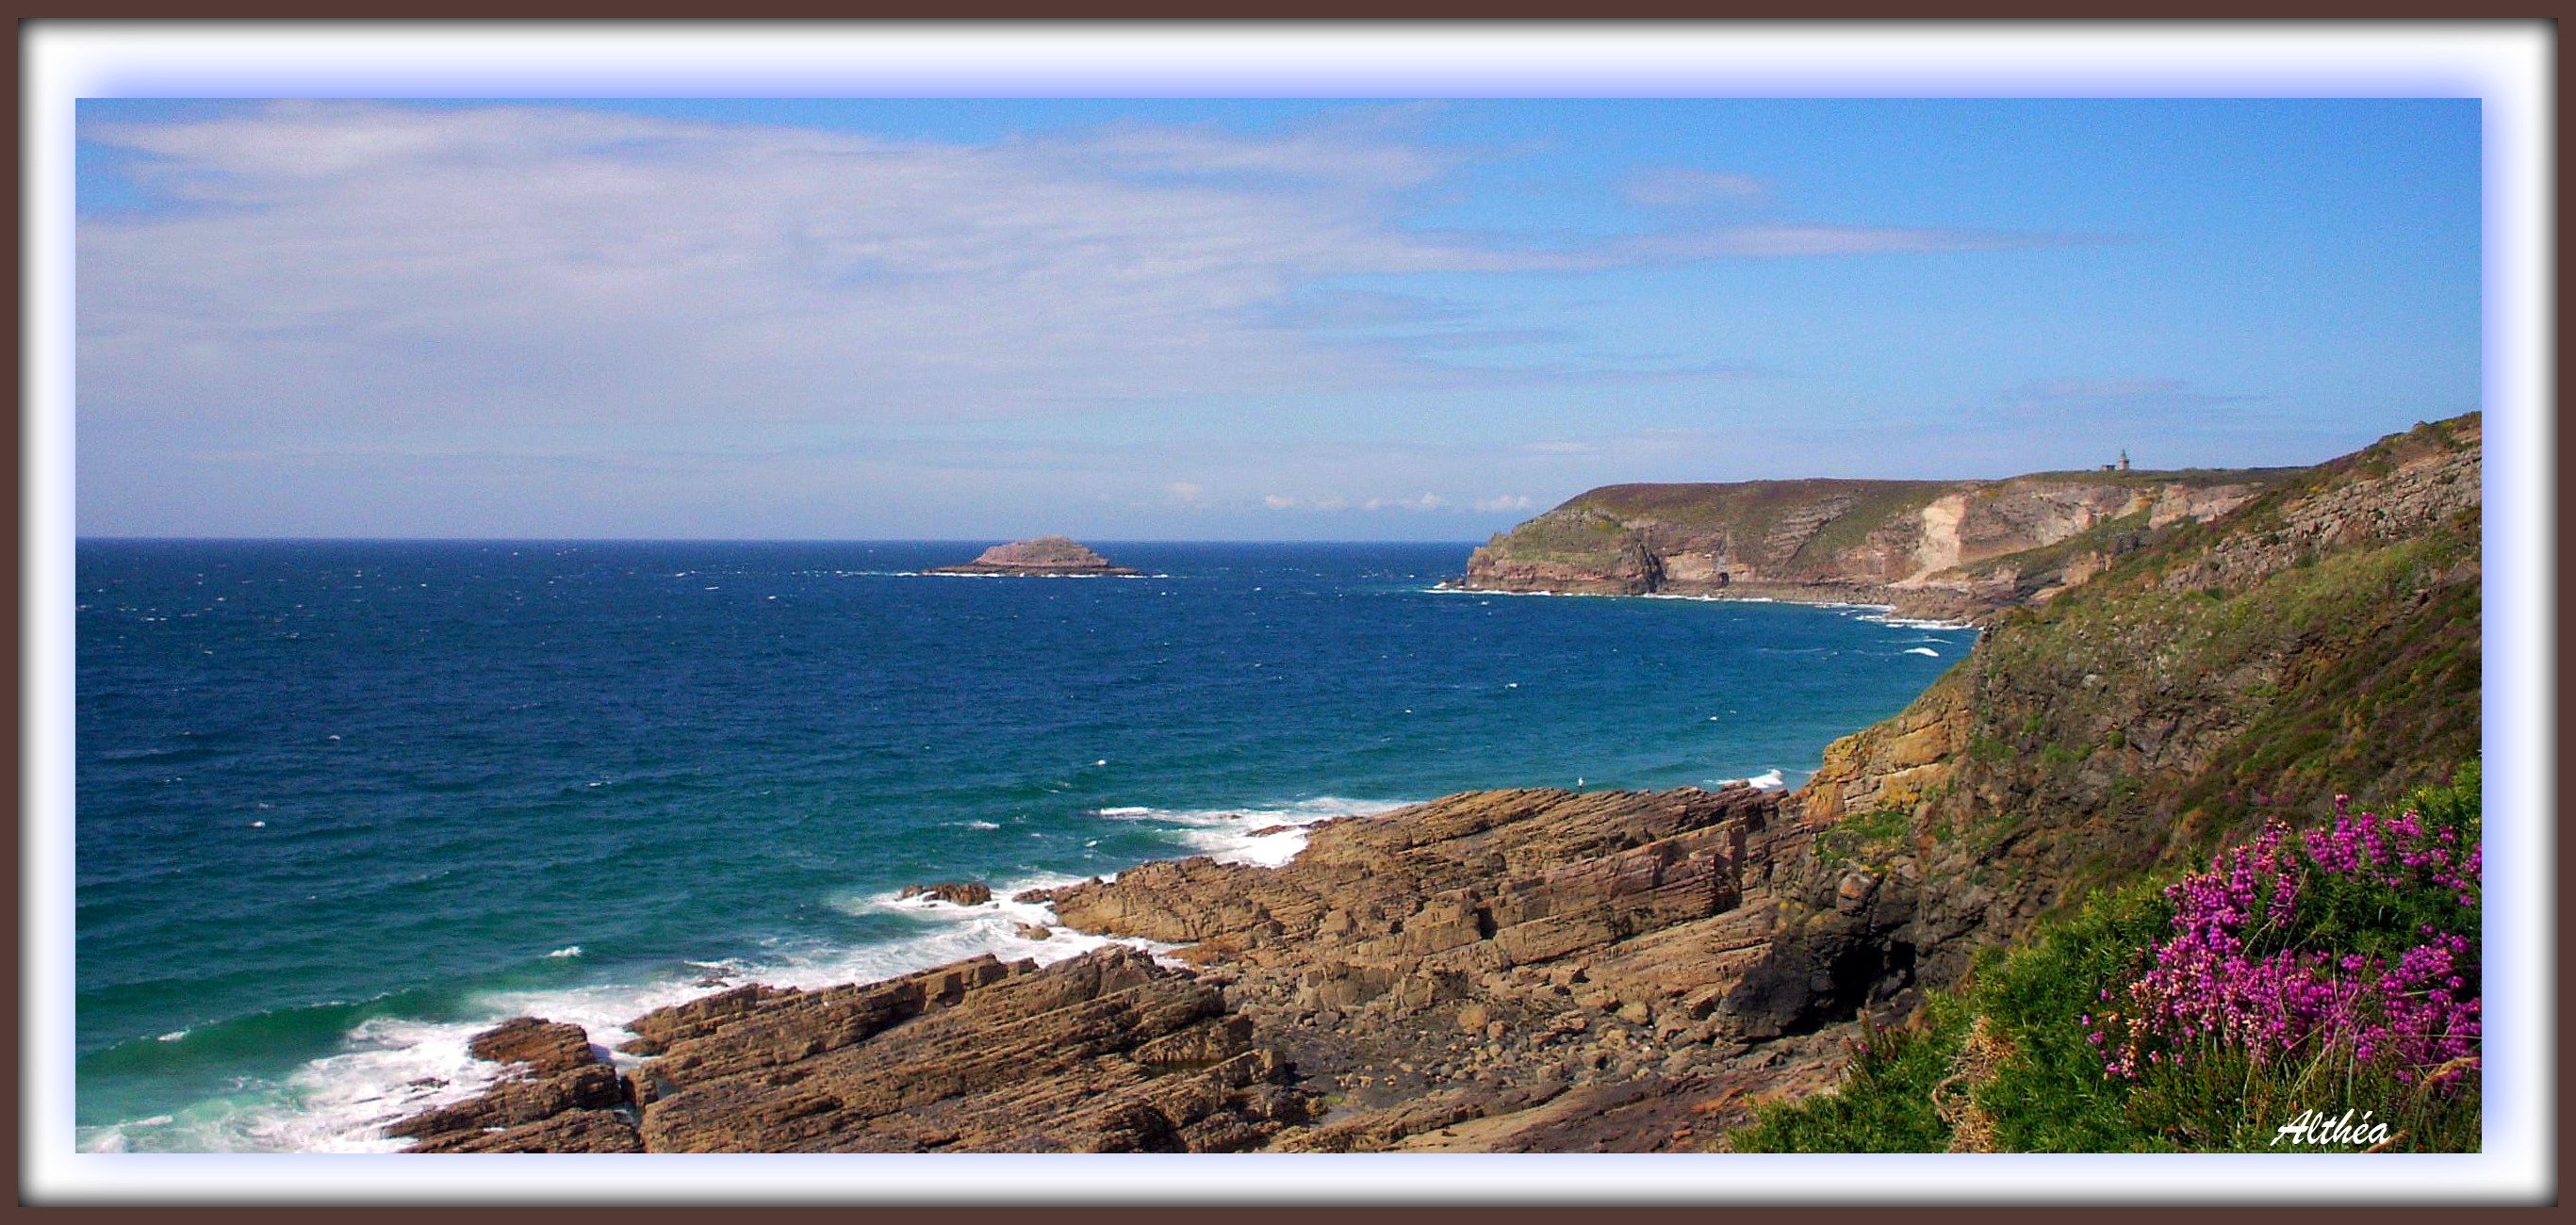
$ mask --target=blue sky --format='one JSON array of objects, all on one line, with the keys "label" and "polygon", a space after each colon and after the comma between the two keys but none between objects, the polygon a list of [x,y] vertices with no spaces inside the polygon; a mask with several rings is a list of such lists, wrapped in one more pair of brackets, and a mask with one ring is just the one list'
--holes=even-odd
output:
[{"label": "blue sky", "polygon": [[2125,448],[2142,467],[2304,464],[2479,403],[2479,114],[2475,101],[688,101],[619,103],[83,102],[79,113],[78,519],[83,534],[833,538],[1479,539],[1596,484],[1643,480],[1989,476],[2099,464]]}]

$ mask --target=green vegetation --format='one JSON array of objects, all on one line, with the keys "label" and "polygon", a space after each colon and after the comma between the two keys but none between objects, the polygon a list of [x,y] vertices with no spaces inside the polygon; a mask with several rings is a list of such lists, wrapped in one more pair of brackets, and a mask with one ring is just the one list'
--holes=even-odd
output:
[{"label": "green vegetation", "polygon": [[1955,491],[1954,487],[1911,482],[1874,482],[1852,493],[1853,503],[1840,514],[1822,524],[1791,558],[1792,562],[1820,567],[1831,566],[1835,557],[1843,551],[1863,545],[1873,533],[1919,515],[1925,506],[1944,493]]},{"label": "green vegetation", "polygon": [[[1938,936],[1915,950],[1928,997],[1901,1029],[1863,1034],[1839,1092],[1764,1110],[1731,1147],[1775,1151],[2163,1151],[2467,1150],[2479,1144],[2476,865],[2447,857],[2476,842],[2482,633],[2473,417],[2418,428],[2312,470],[2263,474],[2267,488],[2230,516],[2148,530],[2136,515],[2011,560],[2026,588],[2090,551],[2110,559],[2100,574],[2046,602],[1996,614],[1976,651],[1899,716],[1829,753],[1853,784],[1896,772],[1923,778],[1920,728],[1950,728],[1912,830],[1888,829],[1885,811],[1855,812],[1819,836],[1809,891],[1828,888],[1842,859],[1916,868],[1919,914],[1987,913],[1973,936]],[[1821,959],[1777,968],[1793,981],[1833,981],[1847,999],[1868,987]],[[1864,931],[1819,910],[1800,925],[1844,939]],[[2310,1111],[2314,1140],[2284,1137]],[[2404,870],[2386,866],[2381,844],[2399,845]],[[2354,1133],[2323,1134],[2351,1108]]]},{"label": "green vegetation", "polygon": [[1910,511],[1962,485],[1950,482],[1837,479],[1811,479],[1717,484],[1672,483],[1613,485],[1591,491],[1566,504],[1586,506],[1625,520],[1651,519],[1685,529],[1732,531],[1740,539],[1761,539],[1783,518],[1829,500],[1844,499],[1851,504],[1842,517],[1858,519]]},{"label": "green vegetation", "polygon": [[[1844,1079],[1831,1094],[1763,1107],[1755,1122],[1729,1137],[1735,1151],[1822,1152],[2025,1151],[2032,1152],[2353,1151],[2385,1138],[2388,1151],[2474,1151],[2480,1143],[2474,997],[2467,1003],[2466,1057],[2406,1056],[2386,1027],[2395,1014],[2355,1013],[2382,1028],[2355,1041],[2339,1030],[2316,1030],[2283,1051],[2188,1029],[2157,1041],[2145,1062],[2128,1053],[2134,1076],[2119,1072],[2120,1031],[2111,1017],[2184,960],[2177,952],[2150,964],[2151,948],[2190,949],[2174,921],[2177,907],[2226,884],[2217,868],[2246,862],[2240,855],[2197,875],[2168,867],[2096,895],[2069,920],[2045,925],[2015,951],[1986,950],[1965,985],[1932,995],[1904,1029],[1862,1031]],[[2257,916],[2254,937],[2278,964],[2352,968],[2371,956],[2393,965],[2404,948],[2420,953],[2437,933],[2460,932],[2474,950],[2475,914],[2450,897],[2455,887],[2397,886],[2370,872],[2333,868],[2333,851],[2362,841],[2349,824],[2300,842],[2316,859],[2296,859],[2303,886],[2278,930]],[[2474,845],[2479,827],[2479,771],[2472,760],[2445,784],[2418,790],[2406,803],[2425,831],[2423,845]],[[2297,1143],[2280,1130],[2311,1110],[2338,1120],[2352,1110],[2359,1140]],[[2476,994],[2473,953],[2465,993]]]},{"label": "green vegetation", "polygon": [[1864,1028],[1847,1075],[1834,1093],[1818,1095],[1791,1106],[1765,1107],[1756,1123],[1732,1134],[1729,1145],[1737,1152],[1943,1152],[1952,1145],[1953,1129],[1937,1107],[1935,1093],[1953,1074],[1969,1028],[1968,1013],[1957,998],[1943,995],[1930,1000],[1908,1028],[1885,1030]]},{"label": "green vegetation", "polygon": [[1580,562],[1603,562],[1616,556],[1627,534],[1617,521],[1571,503],[1523,524],[1494,541],[1495,546],[1505,549],[1514,557],[1534,561]]},{"label": "green vegetation", "polygon": [[1833,826],[1819,833],[1816,844],[1819,853],[1831,858],[1846,859],[1873,865],[1881,864],[1891,854],[1902,849],[1911,827],[1911,816],[1903,810],[1884,809],[1864,813],[1858,812],[1848,814]]},{"label": "green vegetation", "polygon": [[[2305,551],[2280,524],[2283,498],[2360,478],[2372,460],[2406,458],[2455,435],[2447,427],[2417,431],[2282,482],[2219,525],[2180,522],[2094,579],[2044,604],[2002,613],[1973,663],[1974,683],[1960,700],[1973,712],[1962,781],[1991,791],[2008,782],[2050,811],[2072,814],[2132,813],[2119,827],[2160,843],[2136,849],[2147,859],[2199,856],[2270,813],[2316,810],[2339,784],[2367,803],[2391,800],[2479,751],[2481,608],[2478,513],[2474,506],[2406,535]],[[2205,737],[2182,762],[2158,747],[2179,732]]]}]

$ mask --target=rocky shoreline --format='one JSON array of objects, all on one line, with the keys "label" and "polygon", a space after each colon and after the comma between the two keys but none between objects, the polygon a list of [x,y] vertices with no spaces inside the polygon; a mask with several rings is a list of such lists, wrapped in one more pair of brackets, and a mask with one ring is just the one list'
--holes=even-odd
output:
[{"label": "rocky shoreline", "polygon": [[1825,1085],[1840,1065],[1839,1026],[1783,1040],[1759,1000],[1730,1001],[1776,925],[1777,868],[1809,835],[1780,819],[1780,794],[1741,786],[1713,792],[1481,791],[1316,827],[1304,853],[1278,869],[1191,859],[1152,862],[1115,877],[1032,894],[1076,930],[1183,946],[1166,960],[1119,944],[1044,967],[985,956],[879,983],[807,991],[745,986],[637,1018],[621,1072],[574,1027],[521,1017],[476,1039],[475,1054],[514,1066],[487,1094],[392,1124],[420,1152],[968,1151],[1703,1151],[1761,1100]]}]

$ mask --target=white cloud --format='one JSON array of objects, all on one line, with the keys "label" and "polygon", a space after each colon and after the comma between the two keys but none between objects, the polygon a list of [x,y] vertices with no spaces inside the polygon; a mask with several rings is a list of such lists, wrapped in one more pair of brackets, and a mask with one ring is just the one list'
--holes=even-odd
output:
[{"label": "white cloud", "polygon": [[1679,168],[1667,168],[1642,172],[1632,176],[1622,185],[1622,194],[1633,203],[1646,207],[1671,208],[1759,197],[1766,189],[1761,180],[1741,174]]},{"label": "white cloud", "polygon": [[1167,491],[1173,501],[1185,505],[1202,505],[1207,501],[1206,488],[1201,482],[1176,481],[1167,484]]},{"label": "white cloud", "polygon": [[1439,368],[1376,345],[1339,345],[1258,316],[1302,285],[1337,275],[1493,267],[1497,254],[1404,230],[1384,196],[1439,172],[1440,158],[1369,134],[1333,131],[1266,138],[1136,127],[975,147],[895,142],[860,135],[694,123],[555,108],[426,109],[298,102],[196,123],[93,126],[84,137],[140,154],[146,184],[184,203],[183,210],[84,219],[78,265],[84,411],[256,426],[287,421],[515,425],[531,421],[876,420],[1000,416],[1161,398],[1415,384],[1439,378]]},{"label": "white cloud", "polygon": [[1432,511],[1449,504],[1447,500],[1434,493],[1425,492],[1417,497],[1383,497],[1367,499],[1359,504],[1360,510],[1372,512],[1387,510]]},{"label": "white cloud", "polygon": [[1476,511],[1485,512],[1525,511],[1533,507],[1533,501],[1528,495],[1511,495],[1478,499],[1474,501],[1473,506]]},{"label": "white cloud", "polygon": [[[1434,349],[1554,343],[1559,333],[1443,327],[1409,339],[1334,339],[1324,318],[1404,310],[1395,296],[1297,301],[1310,287],[1353,274],[1575,270],[1718,256],[1989,249],[2034,239],[1950,231],[1768,225],[1543,252],[1405,226],[1395,194],[1439,180],[1458,155],[1402,138],[1402,107],[1272,136],[1139,124],[969,146],[538,107],[421,108],[287,102],[229,116],[163,124],[91,124],[83,138],[137,155],[141,180],[185,207],[83,219],[78,263],[83,420],[262,430],[517,428],[532,422],[657,423],[954,419],[1212,397],[1582,377],[1574,368],[1469,369],[1429,359]],[[1422,321],[1467,322],[1454,308],[1427,307]]]},{"label": "white cloud", "polygon": [[1285,510],[1294,508],[1299,504],[1296,498],[1278,494],[1269,494],[1264,496],[1263,501],[1264,505],[1271,510]]}]

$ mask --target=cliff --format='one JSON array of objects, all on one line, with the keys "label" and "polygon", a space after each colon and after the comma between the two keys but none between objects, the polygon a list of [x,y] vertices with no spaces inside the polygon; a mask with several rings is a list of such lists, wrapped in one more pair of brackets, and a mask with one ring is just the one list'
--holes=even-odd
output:
[{"label": "cliff", "polygon": [[1977,618],[2004,607],[2046,600],[2175,521],[2215,519],[2284,477],[2274,470],[2118,471],[2034,474],[1998,481],[1925,482],[1821,479],[1720,484],[1613,485],[1585,493],[1494,539],[1473,553],[1461,585],[1472,589],[1620,594],[1705,594],[1892,604],[1909,617]]},{"label": "cliff", "polygon": [[2364,806],[2394,801],[2480,753],[2482,425],[2475,414],[2422,427],[2280,481],[2216,522],[2173,521],[2086,583],[2047,603],[1999,613],[1971,655],[1896,717],[1829,746],[1821,769],[1790,801],[1790,818],[1817,831],[1820,848],[1783,887],[1782,922],[1768,955],[1728,1005],[1752,1033],[1789,1031],[1838,1014],[1834,1000],[1955,981],[1978,946],[2013,940],[2090,892],[2152,866],[2205,856],[2220,841],[2269,816],[2315,821],[2338,791]]},{"label": "cliff", "polygon": [[[1906,1017],[1927,988],[1957,985],[1978,948],[2019,940],[2084,896],[2207,849],[2266,816],[2316,821],[2337,791],[2379,804],[2478,755],[2481,423],[2474,415],[2418,428],[2322,466],[2268,477],[2226,512],[2189,513],[2194,487],[2037,547],[2057,550],[2109,527],[2121,542],[2049,599],[1996,608],[1974,651],[1903,713],[1829,746],[1821,769],[1800,791],[1476,792],[1316,828],[1304,853],[1279,869],[1180,859],[1040,894],[1070,927],[1181,946],[1169,964],[1117,946],[1043,968],[982,958],[878,984],[811,992],[746,987],[637,1019],[623,1074],[562,1029],[522,1020],[484,1037],[476,1053],[522,1066],[485,1097],[396,1124],[425,1151],[982,1150],[1278,1150],[1667,1151],[1711,1148],[1759,1102],[1804,1096],[1834,1083],[1854,1024]],[[1921,486],[1887,493],[1915,511],[1969,491]],[[1768,484],[1784,507],[1816,496]]]},{"label": "cliff", "polygon": [[972,562],[928,569],[925,573],[960,575],[1005,575],[1039,577],[1102,576],[1142,577],[1140,569],[1114,565],[1095,551],[1064,536],[1055,535],[989,547]]}]

